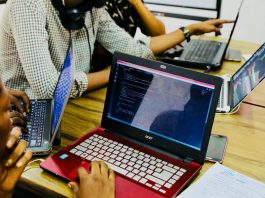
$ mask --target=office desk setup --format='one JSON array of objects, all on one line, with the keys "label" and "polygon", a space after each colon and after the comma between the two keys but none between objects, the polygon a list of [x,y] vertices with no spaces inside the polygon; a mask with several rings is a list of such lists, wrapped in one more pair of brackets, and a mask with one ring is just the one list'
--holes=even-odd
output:
[{"label": "office desk setup", "polygon": [[[214,123],[212,133],[224,135],[228,137],[228,144],[223,163],[226,166],[232,169],[264,183],[265,183],[265,126],[264,122],[265,110],[264,106],[265,102],[262,96],[264,92],[264,81],[259,86],[241,105],[239,111],[235,114],[230,115],[216,114]],[[102,88],[91,92],[78,99],[72,99],[68,102],[61,125],[61,135],[62,141],[60,146],[54,148],[54,153],[61,149],[94,128],[100,126],[106,92],[106,88]],[[72,197],[71,191],[67,185],[67,182],[43,170],[39,166],[39,157],[35,157],[33,162],[28,165],[18,183],[18,187],[28,190],[40,196],[47,197]],[[242,65],[244,61],[238,62],[233,62],[225,61],[221,70],[210,72],[214,75],[232,74]],[[243,54],[252,54],[260,45],[237,41],[232,41],[231,46],[236,49],[240,49]],[[196,180],[214,164],[206,162]]]}]

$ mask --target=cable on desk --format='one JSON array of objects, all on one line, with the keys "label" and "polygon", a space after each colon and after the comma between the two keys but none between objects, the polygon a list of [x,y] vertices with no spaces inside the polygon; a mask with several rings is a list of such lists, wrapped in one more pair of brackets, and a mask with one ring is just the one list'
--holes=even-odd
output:
[{"label": "cable on desk", "polygon": [[[39,159],[35,159],[31,161],[27,164],[27,166],[23,172],[23,173],[27,172],[27,171],[32,169],[35,168],[39,168],[39,164],[45,160],[41,158],[37,158]],[[28,167],[32,164],[38,162],[40,162],[36,165],[38,166]]]},{"label": "cable on desk", "polygon": [[229,112],[216,112],[217,114],[230,115],[234,114],[238,112],[240,107],[240,103],[233,111]]}]

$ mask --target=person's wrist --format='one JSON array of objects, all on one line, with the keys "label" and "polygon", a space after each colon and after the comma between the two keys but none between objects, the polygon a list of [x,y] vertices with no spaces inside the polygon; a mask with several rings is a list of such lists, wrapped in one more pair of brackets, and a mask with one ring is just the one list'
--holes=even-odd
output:
[{"label": "person's wrist", "polygon": [[195,33],[196,31],[196,26],[195,28],[194,24],[187,26],[188,30],[189,28],[190,36],[197,34]]},{"label": "person's wrist", "polygon": [[190,31],[188,27],[181,27],[179,28],[183,33],[184,37],[187,42],[191,41],[190,40],[191,35]]}]

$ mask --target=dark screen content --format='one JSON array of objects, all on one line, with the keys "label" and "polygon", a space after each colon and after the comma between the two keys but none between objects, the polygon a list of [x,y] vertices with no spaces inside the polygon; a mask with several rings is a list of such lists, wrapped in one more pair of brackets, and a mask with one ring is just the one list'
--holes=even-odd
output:
[{"label": "dark screen content", "polygon": [[123,123],[136,127],[145,131],[178,143],[184,144],[199,150],[201,146],[210,105],[213,94],[213,89],[212,89],[186,81],[177,78],[176,76],[170,77],[156,73],[153,73],[126,66],[119,64],[117,68],[114,81],[114,88],[108,115],[111,118]]}]

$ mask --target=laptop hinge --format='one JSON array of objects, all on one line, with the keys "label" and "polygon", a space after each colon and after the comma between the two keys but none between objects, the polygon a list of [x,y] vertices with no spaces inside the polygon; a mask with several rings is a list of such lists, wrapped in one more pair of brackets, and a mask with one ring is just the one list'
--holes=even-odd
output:
[{"label": "laptop hinge", "polygon": [[185,163],[190,163],[194,160],[192,158],[188,157],[187,156],[184,160]]}]

